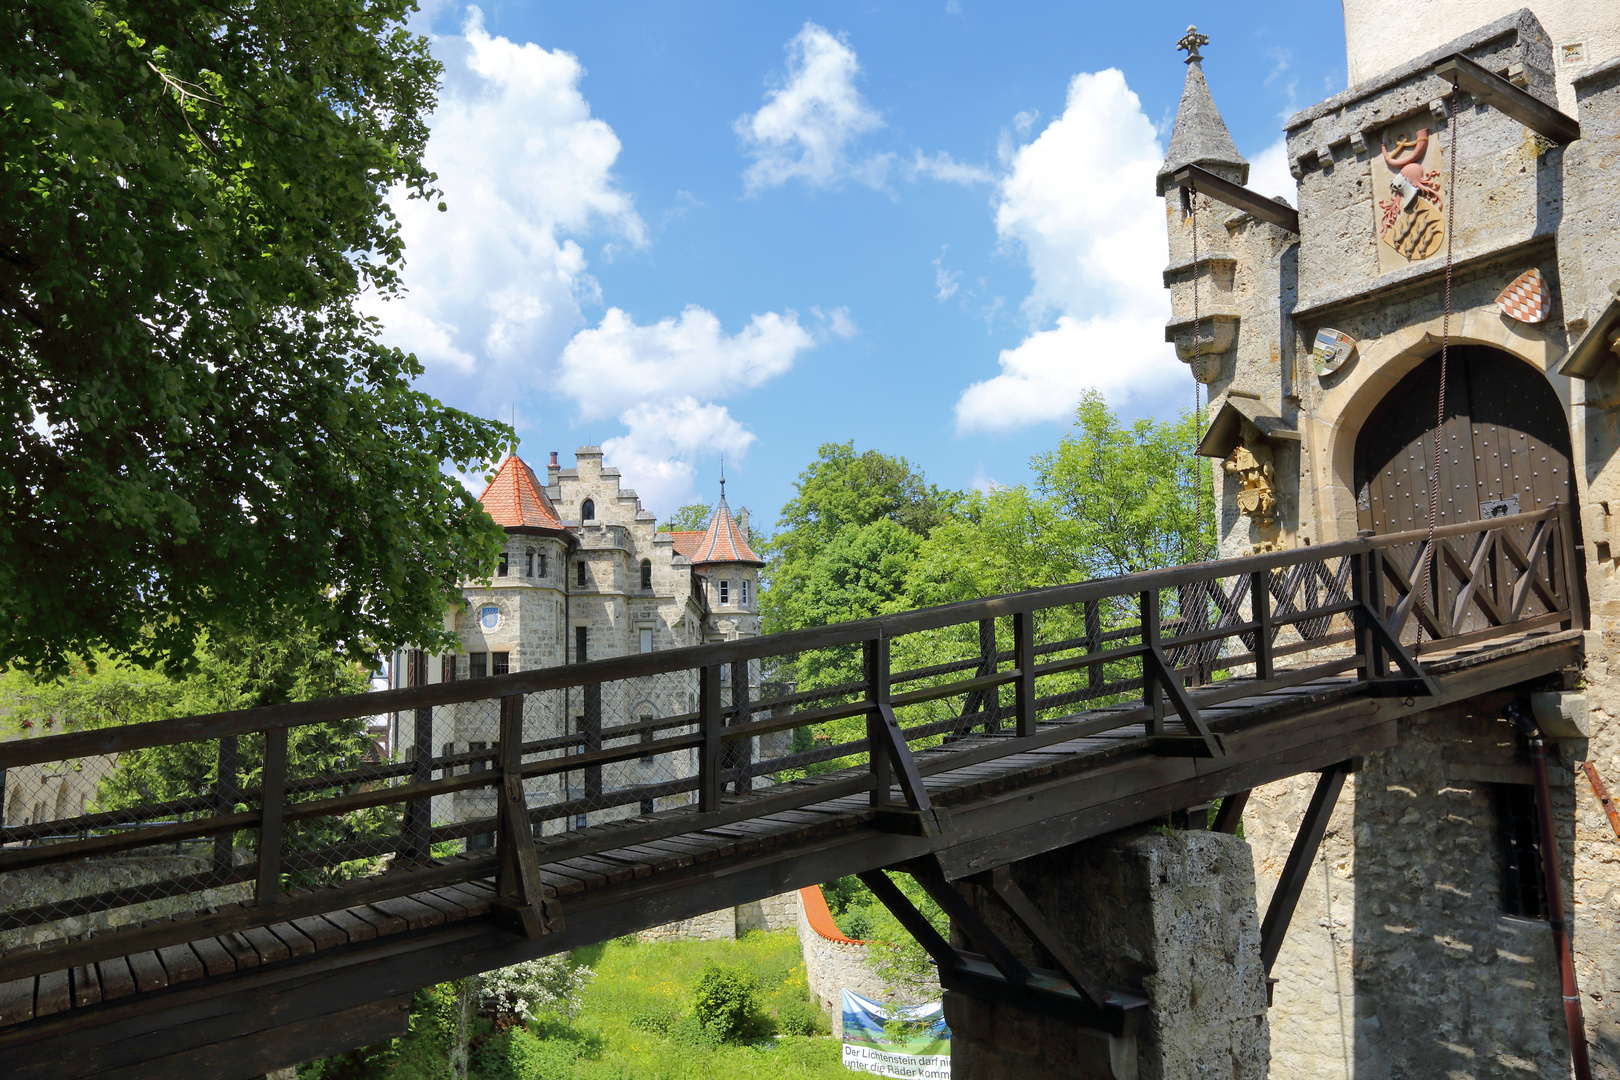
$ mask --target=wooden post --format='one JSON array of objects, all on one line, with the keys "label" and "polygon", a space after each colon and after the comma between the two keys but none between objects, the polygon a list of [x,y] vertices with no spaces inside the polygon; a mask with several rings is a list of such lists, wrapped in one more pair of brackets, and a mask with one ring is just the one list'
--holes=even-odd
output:
[{"label": "wooden post", "polygon": [[893,781],[893,764],[886,749],[886,739],[883,729],[886,721],[879,706],[888,704],[890,700],[889,665],[890,651],[888,638],[880,633],[878,637],[863,642],[864,677],[867,684],[867,697],[872,706],[868,711],[866,723],[870,770],[874,778],[874,786],[870,794],[870,806],[881,807],[890,804],[890,791]]},{"label": "wooden post", "polygon": [[710,811],[718,809],[720,804],[720,778],[723,741],[720,676],[721,670],[718,665],[707,665],[700,669],[699,707],[700,715],[700,730],[703,736],[699,764],[699,811]]},{"label": "wooden post", "polygon": [[[233,812],[238,796],[238,777],[239,757],[238,736],[224,736],[218,740],[215,794],[215,812],[220,815],[227,815]],[[215,870],[221,872],[229,870],[233,864],[234,846],[234,836],[230,832],[215,835],[213,858]],[[0,790],[3,790],[3,772],[0,772]]]},{"label": "wooden post", "polygon": [[[749,661],[734,661],[731,666],[732,698],[734,709],[733,726],[746,724],[752,716],[750,710]],[[741,794],[751,790],[751,777],[746,773],[752,762],[752,738],[744,738],[731,741],[733,766],[740,771],[734,785],[734,792]]]},{"label": "wooden post", "polygon": [[[1142,686],[1144,703],[1151,712],[1146,725],[1148,734],[1157,736],[1165,733],[1165,707],[1162,693],[1150,658],[1144,654],[1142,661]],[[1150,589],[1139,593],[1141,642],[1145,647],[1152,648],[1158,644],[1160,636],[1160,602],[1157,589]]]},{"label": "wooden post", "polygon": [[261,810],[258,843],[256,902],[260,905],[273,904],[279,897],[283,818],[288,757],[288,730],[284,727],[266,729],[261,786]]},{"label": "wooden post", "polygon": [[[1098,652],[1102,650],[1103,645],[1099,602],[1095,600],[1084,601],[1085,640],[1087,652]],[[1104,673],[1102,665],[1093,664],[1088,669],[1088,689],[1093,691],[1100,690],[1104,683]]]},{"label": "wooden post", "polygon": [[1251,572],[1250,579],[1251,608],[1254,620],[1258,625],[1255,635],[1255,660],[1256,678],[1263,681],[1273,676],[1273,663],[1272,652],[1274,629],[1272,618],[1272,600],[1269,587],[1270,570]]},{"label": "wooden post", "polygon": [[[583,748],[586,753],[602,750],[602,690],[600,682],[583,686]],[[584,796],[588,799],[599,799],[603,796],[602,766],[597,765],[584,768]]]},{"label": "wooden post", "polygon": [[1035,650],[1034,611],[1028,609],[1013,613],[1014,659],[1019,675],[1015,687],[1016,734],[1024,738],[1035,733],[1038,719],[1036,701],[1035,673],[1036,655]]},{"label": "wooden post", "polygon": [[1557,503],[1561,577],[1563,587],[1561,592],[1569,609],[1570,620],[1569,629],[1586,630],[1584,582],[1577,576],[1578,553],[1575,545],[1571,511],[1568,503],[1561,501]]},{"label": "wooden post", "polygon": [[[407,860],[418,861],[425,860],[429,856],[431,820],[431,799],[413,799],[407,806],[403,831],[406,842],[404,856]],[[414,711],[414,726],[411,783],[426,784],[431,780],[433,753],[433,708],[419,708]]]},{"label": "wooden post", "polygon": [[[1000,708],[1000,687],[970,692],[964,707],[964,715],[983,710],[987,715],[984,724],[985,734],[992,734],[999,730],[1000,723],[996,715]],[[976,674],[981,677],[993,675],[997,669],[996,656],[997,652],[995,619],[990,618],[978,620],[978,642],[980,661]]]},{"label": "wooden post", "polygon": [[1356,651],[1362,662],[1362,678],[1369,681],[1376,679],[1379,675],[1375,670],[1376,638],[1369,622],[1372,617],[1369,602],[1369,560],[1365,552],[1358,552],[1348,556],[1352,561],[1351,578],[1352,598],[1362,606],[1354,611],[1354,619]]},{"label": "wooden post", "polygon": [[495,761],[500,776],[496,790],[499,812],[497,898],[491,909],[498,924],[529,939],[548,931],[561,928],[560,910],[546,908],[551,895],[542,882],[521,773],[522,759],[524,695],[518,694],[500,698],[500,726]]},{"label": "wooden post", "polygon": [[[1367,602],[1375,618],[1381,622],[1387,618],[1384,600],[1384,552],[1381,547],[1369,550],[1367,557]],[[1379,634],[1372,636],[1371,670],[1373,678],[1381,678],[1387,675],[1389,658],[1383,647]]]}]

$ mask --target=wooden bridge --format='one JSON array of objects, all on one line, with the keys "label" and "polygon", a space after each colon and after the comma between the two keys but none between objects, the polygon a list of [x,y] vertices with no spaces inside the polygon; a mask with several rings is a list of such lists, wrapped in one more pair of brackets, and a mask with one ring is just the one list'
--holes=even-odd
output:
[{"label": "wooden bridge", "polygon": [[[1233,828],[1249,788],[1314,770],[1323,777],[1263,926],[1263,954],[1270,965],[1348,762],[1395,743],[1400,716],[1545,679],[1579,662],[1584,616],[1568,507],[1437,529],[1430,586],[1420,597],[1426,534],[1390,535],[1068,585],[793,633],[296,705],[45,735],[0,744],[12,805],[0,846],[0,1058],[9,1077],[245,1077],[402,1033],[413,989],[858,872],[933,951],[947,987],[1065,1014],[1113,1032],[1130,1031],[1141,991],[1096,983],[997,866],[1224,798],[1216,828]],[[1051,972],[1022,966],[961,900],[961,880],[986,883],[1058,965]],[[401,761],[364,763],[321,748],[379,712],[415,733],[414,752]],[[884,874],[913,872],[977,948],[960,950],[937,938]]]}]

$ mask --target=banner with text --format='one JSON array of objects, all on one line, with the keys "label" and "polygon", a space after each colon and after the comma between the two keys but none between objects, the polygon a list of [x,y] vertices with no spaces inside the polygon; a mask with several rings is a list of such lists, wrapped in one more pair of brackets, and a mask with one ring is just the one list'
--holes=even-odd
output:
[{"label": "banner with text", "polygon": [[910,1080],[950,1080],[950,1032],[944,1022],[941,1003],[894,1009],[846,990],[841,990],[843,1022],[842,1064],[851,1071]]}]

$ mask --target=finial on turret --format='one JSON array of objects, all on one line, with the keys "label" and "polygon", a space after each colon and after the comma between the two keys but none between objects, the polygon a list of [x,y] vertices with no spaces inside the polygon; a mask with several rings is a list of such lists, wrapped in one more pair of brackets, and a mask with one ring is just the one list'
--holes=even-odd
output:
[{"label": "finial on turret", "polygon": [[1185,51],[1189,54],[1184,62],[1189,64],[1195,61],[1201,61],[1202,57],[1199,51],[1200,47],[1209,44],[1208,36],[1197,32],[1196,26],[1189,26],[1186,33],[1178,42],[1176,46],[1178,51]]},{"label": "finial on turret", "polygon": [[725,495],[724,488],[726,483],[724,475],[724,455],[720,455],[720,495],[723,502]]}]

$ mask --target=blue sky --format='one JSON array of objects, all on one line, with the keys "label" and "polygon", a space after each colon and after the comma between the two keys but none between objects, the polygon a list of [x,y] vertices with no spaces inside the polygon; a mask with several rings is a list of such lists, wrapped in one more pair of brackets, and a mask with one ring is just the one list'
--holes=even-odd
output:
[{"label": "blue sky", "polygon": [[946,487],[1025,481],[1030,456],[1055,445],[1082,390],[1096,386],[1125,414],[1169,416],[1192,403],[1192,377],[1163,341],[1164,212],[1152,189],[1186,72],[1173,45],[1191,21],[1210,36],[1204,71],[1240,150],[1254,163],[1253,187],[1288,193],[1279,144],[1282,118],[1345,85],[1341,8],[1331,0],[1205,5],[941,3],[655,3],[426,5],[416,24],[447,68],[428,153],[448,209],[396,200],[408,240],[407,297],[373,305],[393,342],[415,351],[427,367],[422,386],[451,405],[516,421],[524,457],[538,466],[549,452],[598,442],[660,517],[687,501],[712,501],[722,453],[733,499],[768,524],[821,443],[847,441],[907,457]]}]

